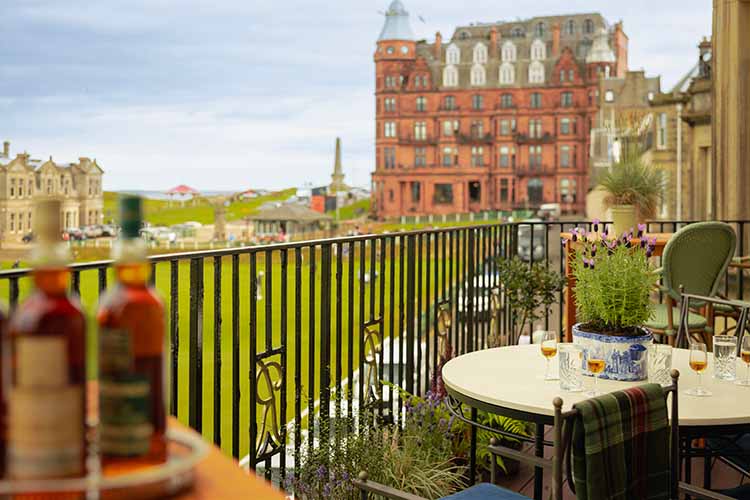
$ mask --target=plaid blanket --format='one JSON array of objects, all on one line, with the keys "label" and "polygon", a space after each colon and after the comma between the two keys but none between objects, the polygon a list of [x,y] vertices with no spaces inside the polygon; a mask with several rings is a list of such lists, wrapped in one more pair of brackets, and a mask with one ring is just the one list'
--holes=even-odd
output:
[{"label": "plaid blanket", "polygon": [[670,496],[670,431],[665,400],[661,386],[656,384],[648,384],[582,401],[575,405],[581,415],[574,420],[572,439],[573,477],[577,498],[581,500],[668,500]]}]

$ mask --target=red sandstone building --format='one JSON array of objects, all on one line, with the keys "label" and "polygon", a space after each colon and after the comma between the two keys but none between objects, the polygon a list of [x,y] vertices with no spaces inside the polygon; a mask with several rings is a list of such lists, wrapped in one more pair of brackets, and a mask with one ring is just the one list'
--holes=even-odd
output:
[{"label": "red sandstone building", "polygon": [[583,213],[588,186],[590,131],[598,109],[598,79],[624,76],[627,70],[627,38],[620,22],[610,29],[600,13],[539,17],[517,22],[480,23],[457,28],[451,39],[444,41],[438,32],[433,43],[415,40],[402,1],[394,0],[388,9],[374,58],[376,69],[376,168],[372,175],[373,211],[377,217],[436,214],[537,207],[544,203],[559,203],[565,213]]}]

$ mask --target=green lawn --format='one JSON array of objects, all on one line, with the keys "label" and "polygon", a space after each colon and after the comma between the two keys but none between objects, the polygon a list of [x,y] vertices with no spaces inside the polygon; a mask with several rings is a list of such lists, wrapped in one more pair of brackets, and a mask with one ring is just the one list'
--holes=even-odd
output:
[{"label": "green lawn", "polygon": [[[359,356],[358,328],[354,328],[355,346],[348,346],[347,337],[349,321],[358,326],[362,313],[366,319],[380,316],[384,310],[384,331],[389,333],[392,323],[394,334],[399,334],[398,320],[400,312],[399,251],[397,247],[395,263],[387,257],[385,271],[375,283],[376,298],[374,311],[370,311],[370,284],[364,287],[364,311],[360,310],[359,251],[355,253],[354,270],[349,269],[348,259],[344,259],[341,280],[343,286],[341,295],[337,295],[335,259],[332,271],[330,320],[331,324],[331,376],[333,380],[337,363],[341,363],[341,371],[346,378],[348,349],[352,347],[356,370]],[[288,354],[287,378],[288,382],[287,419],[292,420],[294,413],[294,356],[298,351],[301,355],[301,385],[303,389],[303,410],[307,405],[310,330],[309,325],[310,300],[313,295],[309,282],[309,256],[305,250],[302,266],[301,311],[301,345],[294,344],[295,307],[294,254],[290,253],[288,276],[287,350]],[[231,258],[223,258],[221,269],[221,351],[222,361],[219,384],[221,390],[222,449],[231,454],[232,356],[232,271]],[[244,255],[240,257],[239,278],[239,310],[237,316],[240,335],[240,456],[248,452],[249,406],[248,393],[251,337],[249,257]],[[214,370],[214,308],[215,296],[213,259],[204,260],[203,340],[203,433],[208,437],[213,436],[213,403],[216,374]],[[187,423],[189,391],[194,391],[188,384],[190,304],[190,271],[189,260],[179,264],[178,328],[179,332],[179,376],[178,417]],[[270,325],[274,348],[281,343],[281,266],[278,251],[269,266],[263,253],[257,253],[257,270],[272,275],[272,304],[270,317],[266,313],[267,296],[264,288],[257,306],[255,349],[260,353],[269,348],[265,344],[266,325]],[[318,395],[320,345],[321,263],[320,248],[317,253],[314,296],[315,302],[315,394]],[[84,271],[81,275],[82,301],[88,312],[93,313],[98,302],[97,271]],[[170,263],[162,263],[157,266],[156,281],[159,292],[165,298],[167,310],[174,306],[169,300],[170,278]],[[336,301],[339,297],[342,304],[341,328],[343,333],[341,354],[336,352]],[[428,292],[423,284],[422,311],[426,311],[435,289],[433,285]],[[391,317],[390,273],[392,267],[395,278],[394,312]],[[30,279],[21,279],[20,298],[24,298],[29,293]],[[348,292],[348,275],[354,272],[354,288],[352,297]],[[379,293],[381,279],[385,279],[385,296],[380,304]],[[1,283],[0,294],[7,300],[8,284]],[[354,302],[354,315],[350,318],[347,312],[350,301]],[[369,250],[366,254],[366,268],[369,273]],[[95,338],[95,328],[90,328],[91,338]],[[421,270],[426,273],[426,259]],[[390,246],[385,255],[390,258]]]}]

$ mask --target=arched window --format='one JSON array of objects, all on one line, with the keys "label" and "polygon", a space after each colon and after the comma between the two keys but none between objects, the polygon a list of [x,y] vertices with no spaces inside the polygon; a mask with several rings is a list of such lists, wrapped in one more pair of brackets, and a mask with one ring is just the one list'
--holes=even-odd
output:
[{"label": "arched window", "polygon": [[565,23],[564,28],[564,32],[569,35],[571,35],[575,34],[576,26],[575,22],[572,18]]},{"label": "arched window", "polygon": [[476,64],[472,67],[471,74],[471,85],[476,86],[482,86],[486,84],[486,72],[484,66]]},{"label": "arched window", "polygon": [[539,84],[544,83],[545,79],[545,67],[541,62],[537,61],[532,61],[529,66],[528,79],[529,83],[535,84]]},{"label": "arched window", "polygon": [[592,20],[590,19],[586,19],[583,25],[583,29],[584,33],[589,34],[593,34],[594,32],[594,24]]},{"label": "arched window", "polygon": [[539,37],[543,37],[545,34],[545,26],[543,22],[540,22],[535,25],[534,32],[535,32],[535,36]]},{"label": "arched window", "polygon": [[508,40],[503,43],[501,51],[502,60],[505,62],[515,62],[517,57],[517,52],[515,44],[511,41]]},{"label": "arched window", "polygon": [[448,48],[446,52],[446,64],[460,64],[460,50],[455,44],[451,44]]},{"label": "arched window", "polygon": [[484,44],[480,42],[474,47],[473,58],[474,63],[479,64],[486,64],[488,57],[488,52],[487,48]]},{"label": "arched window", "polygon": [[521,38],[525,36],[525,32],[524,32],[523,28],[519,27],[514,27],[511,32],[511,36],[515,38]]},{"label": "arched window", "polygon": [[546,59],[546,45],[541,39],[536,39],[531,46],[530,55],[532,60],[542,60]]},{"label": "arched window", "polygon": [[465,40],[469,38],[470,37],[470,33],[465,31],[460,34],[460,39]]},{"label": "arched window", "polygon": [[454,87],[458,85],[458,71],[454,65],[444,67],[443,76],[443,86],[448,87]]},{"label": "arched window", "polygon": [[515,80],[515,69],[512,63],[507,62],[503,62],[500,67],[499,72],[499,83],[503,85],[513,84]]}]

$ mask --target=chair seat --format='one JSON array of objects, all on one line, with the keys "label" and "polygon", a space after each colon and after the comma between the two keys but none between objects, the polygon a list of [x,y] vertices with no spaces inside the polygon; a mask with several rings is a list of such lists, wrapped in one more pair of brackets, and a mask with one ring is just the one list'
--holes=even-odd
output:
[{"label": "chair seat", "polygon": [[708,445],[712,450],[720,455],[723,450],[733,454],[722,457],[728,462],[745,471],[750,472],[750,433],[737,436],[729,436],[718,438],[712,438],[708,439]]},{"label": "chair seat", "polygon": [[[680,318],[680,310],[676,307],[672,307],[673,323],[674,328],[672,332],[667,332],[669,327],[668,320],[668,309],[666,304],[656,304],[654,308],[654,314],[651,320],[647,321],[644,326],[650,329],[664,331],[668,334],[673,334],[679,326]],[[689,329],[694,330],[705,328],[707,324],[706,318],[696,313],[690,312],[688,317]]]},{"label": "chair seat", "polygon": [[529,500],[529,497],[520,494],[489,483],[480,483],[460,492],[445,497],[441,500],[478,500],[482,499],[489,500]]}]

